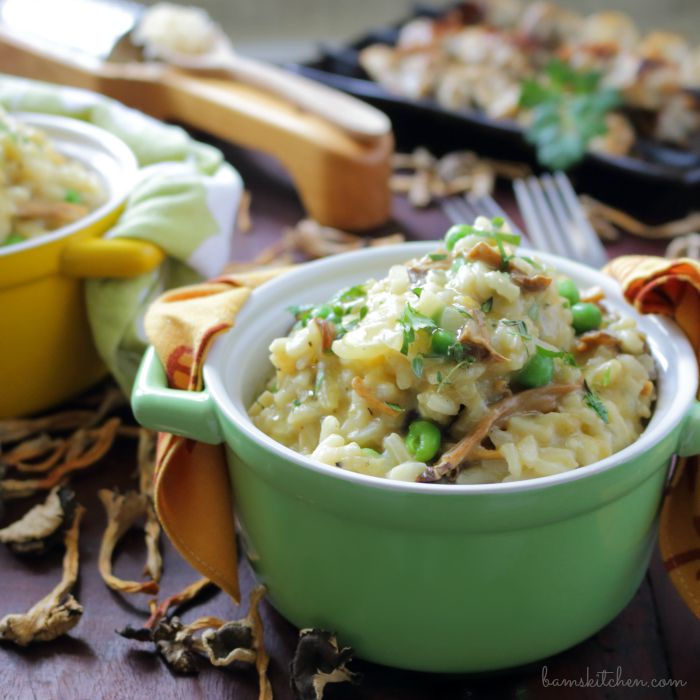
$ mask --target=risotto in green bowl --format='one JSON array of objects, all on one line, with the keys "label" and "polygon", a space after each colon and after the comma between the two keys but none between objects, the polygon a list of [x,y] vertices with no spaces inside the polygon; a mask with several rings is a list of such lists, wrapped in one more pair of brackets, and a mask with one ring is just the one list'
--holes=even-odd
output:
[{"label": "risotto in green bowl", "polygon": [[518,238],[499,220],[480,219],[472,226],[453,226],[435,253],[392,267],[384,278],[341,290],[325,303],[291,308],[295,321],[289,334],[270,343],[270,357],[275,373],[248,411],[257,427],[278,442],[316,460],[343,469],[396,480],[469,484],[502,482],[546,476],[594,463],[633,443],[645,428],[655,397],[655,367],[644,336],[632,320],[607,309],[602,293],[595,289],[583,290],[536,259],[517,252]]}]

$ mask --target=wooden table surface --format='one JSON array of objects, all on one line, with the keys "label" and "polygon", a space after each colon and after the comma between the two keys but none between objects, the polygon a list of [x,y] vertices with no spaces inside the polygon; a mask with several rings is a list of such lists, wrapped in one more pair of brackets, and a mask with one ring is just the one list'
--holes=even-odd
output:
[{"label": "wooden table surface", "polygon": [[[480,698],[650,698],[694,700],[700,697],[700,624],[684,606],[666,576],[657,554],[641,587],[627,608],[603,630],[580,645],[542,662],[508,672],[473,676],[432,675],[398,671],[358,661],[352,666],[365,675],[361,687],[329,686],[328,699],[405,700],[476,700]],[[107,589],[97,573],[97,554],[105,519],[95,491],[103,487],[134,488],[135,444],[124,439],[95,467],[72,481],[80,502],[88,508],[80,536],[81,574],[75,593],[86,610],[81,621],[68,637],[23,649],[7,644],[0,645],[0,699],[5,700],[104,700],[230,698],[245,700],[257,698],[256,674],[245,670],[220,670],[205,666],[197,677],[178,677],[170,673],[148,646],[120,638],[114,631],[128,623],[141,627],[147,616],[146,596],[121,597]],[[284,227],[301,219],[302,211],[293,190],[272,164],[250,153],[226,147],[227,157],[240,171],[253,195],[253,232],[236,237],[235,260],[247,260],[279,237]],[[52,588],[60,577],[60,550],[37,560],[19,558],[0,548],[0,615],[24,611]],[[265,643],[271,658],[270,675],[276,699],[290,700],[288,668],[297,639],[296,630],[264,602]],[[396,199],[395,220],[386,231],[402,231],[411,239],[435,239],[442,235],[448,223],[438,209],[414,212],[405,201]],[[176,592],[199,576],[163,541],[165,569],[162,585],[163,596]],[[128,534],[118,551],[117,574],[139,578],[145,555],[139,531]],[[220,592],[183,614],[185,621],[205,614],[234,619],[245,613]],[[609,250],[613,254],[624,252],[659,252],[658,244],[624,238]],[[577,687],[553,687],[543,682],[543,673],[548,680],[580,681]],[[252,575],[245,563],[242,568],[244,596],[251,587]],[[6,522],[22,513],[27,503],[12,503]],[[651,687],[669,678],[684,684],[677,687]],[[637,683],[635,689],[618,685],[618,678]],[[502,202],[511,209],[513,201],[502,191]]]}]

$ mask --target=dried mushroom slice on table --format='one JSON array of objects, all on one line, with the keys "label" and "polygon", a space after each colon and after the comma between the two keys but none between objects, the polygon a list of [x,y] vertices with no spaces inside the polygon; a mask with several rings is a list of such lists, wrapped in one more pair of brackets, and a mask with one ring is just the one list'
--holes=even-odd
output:
[{"label": "dried mushroom slice on table", "polygon": [[70,474],[76,471],[88,468],[102,458],[112,446],[116,437],[121,422],[120,418],[111,418],[98,428],[81,428],[74,432],[69,439],[63,461],[39,478],[25,479],[3,479],[0,483],[0,492],[6,500],[29,497],[39,491],[50,489],[59,484]]},{"label": "dried mushroom slice on table", "polygon": [[343,682],[360,683],[361,675],[346,668],[354,653],[350,647],[339,648],[335,635],[325,630],[313,629],[300,630],[297,647],[290,668],[291,676],[290,685],[299,700],[322,700],[326,684]]},{"label": "dried mushroom slice on table", "polygon": [[[145,627],[138,629],[128,626],[117,632],[123,637],[142,642],[152,642],[166,664],[176,672],[190,674],[198,672],[198,655],[204,655],[213,666],[223,667],[239,662],[249,665],[255,665],[259,680],[259,700],[272,700],[272,690],[267,674],[269,660],[263,644],[263,626],[259,611],[259,605],[266,592],[265,586],[257,586],[250,595],[248,616],[240,620],[227,622],[216,617],[203,617],[184,625],[178,617],[165,618],[168,609],[191,599],[210,583],[207,579],[201,579],[157,606]],[[196,636],[203,629],[203,635]]]},{"label": "dried mushroom slice on table", "polygon": [[0,622],[0,640],[10,641],[24,647],[34,641],[50,641],[70,631],[79,621],[83,612],[82,606],[70,593],[78,577],[79,563],[78,538],[80,523],[85,511],[82,506],[76,505],[71,525],[65,532],[64,541],[66,551],[63,560],[63,572],[62,579],[54,589],[25,613],[7,615]]},{"label": "dried mushroom slice on table", "polygon": [[66,525],[72,522],[75,509],[75,493],[67,487],[54,487],[44,502],[33,507],[21,518],[8,526],[0,530],[0,542],[5,543],[14,553],[27,554],[42,554],[60,541]]},{"label": "dried mushroom slice on table", "polygon": [[[158,582],[162,574],[162,558],[159,548],[160,527],[152,501],[153,479],[155,464],[155,433],[140,428],[138,450],[139,492],[131,491],[121,494],[116,490],[100,489],[98,495],[103,504],[107,518],[107,525],[102,537],[98,565],[100,573],[107,586],[122,593],[142,593],[155,594],[159,591]],[[142,518],[146,519],[143,525],[147,555],[144,573],[150,580],[142,582],[122,580],[112,573],[112,557],[115,548],[121,537]]]},{"label": "dried mushroom slice on table", "polygon": [[107,518],[107,526],[104,531],[101,543],[98,562],[99,571],[106,585],[116,591],[124,593],[139,593],[156,594],[159,589],[158,582],[152,576],[154,572],[160,577],[160,571],[150,572],[150,559],[146,567],[146,572],[151,578],[146,581],[128,581],[115,576],[112,571],[112,558],[115,547],[127,531],[140,519],[145,517],[152,505],[146,494],[130,491],[123,494],[105,489],[99,489],[98,495],[104,507]]}]

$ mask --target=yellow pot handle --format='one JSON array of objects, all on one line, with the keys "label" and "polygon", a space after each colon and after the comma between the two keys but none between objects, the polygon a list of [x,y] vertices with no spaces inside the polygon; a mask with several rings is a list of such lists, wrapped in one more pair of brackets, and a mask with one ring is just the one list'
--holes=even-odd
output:
[{"label": "yellow pot handle", "polygon": [[107,277],[115,278],[124,277],[133,277],[155,269],[165,258],[164,252],[157,246],[149,242],[125,238],[89,238],[69,243],[62,251],[60,266],[63,273],[70,276],[86,278]]}]

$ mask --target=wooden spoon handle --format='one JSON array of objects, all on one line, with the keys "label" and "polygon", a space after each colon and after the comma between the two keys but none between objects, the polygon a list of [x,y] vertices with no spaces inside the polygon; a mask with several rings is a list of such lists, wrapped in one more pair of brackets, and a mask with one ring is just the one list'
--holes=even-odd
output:
[{"label": "wooden spoon handle", "polygon": [[391,124],[387,116],[379,110],[363,102],[340,91],[305,77],[275,66],[231,53],[222,58],[221,69],[229,73],[233,79],[255,86],[284,98],[300,108],[320,116],[339,127],[356,138],[363,140],[381,137],[391,131]]}]

